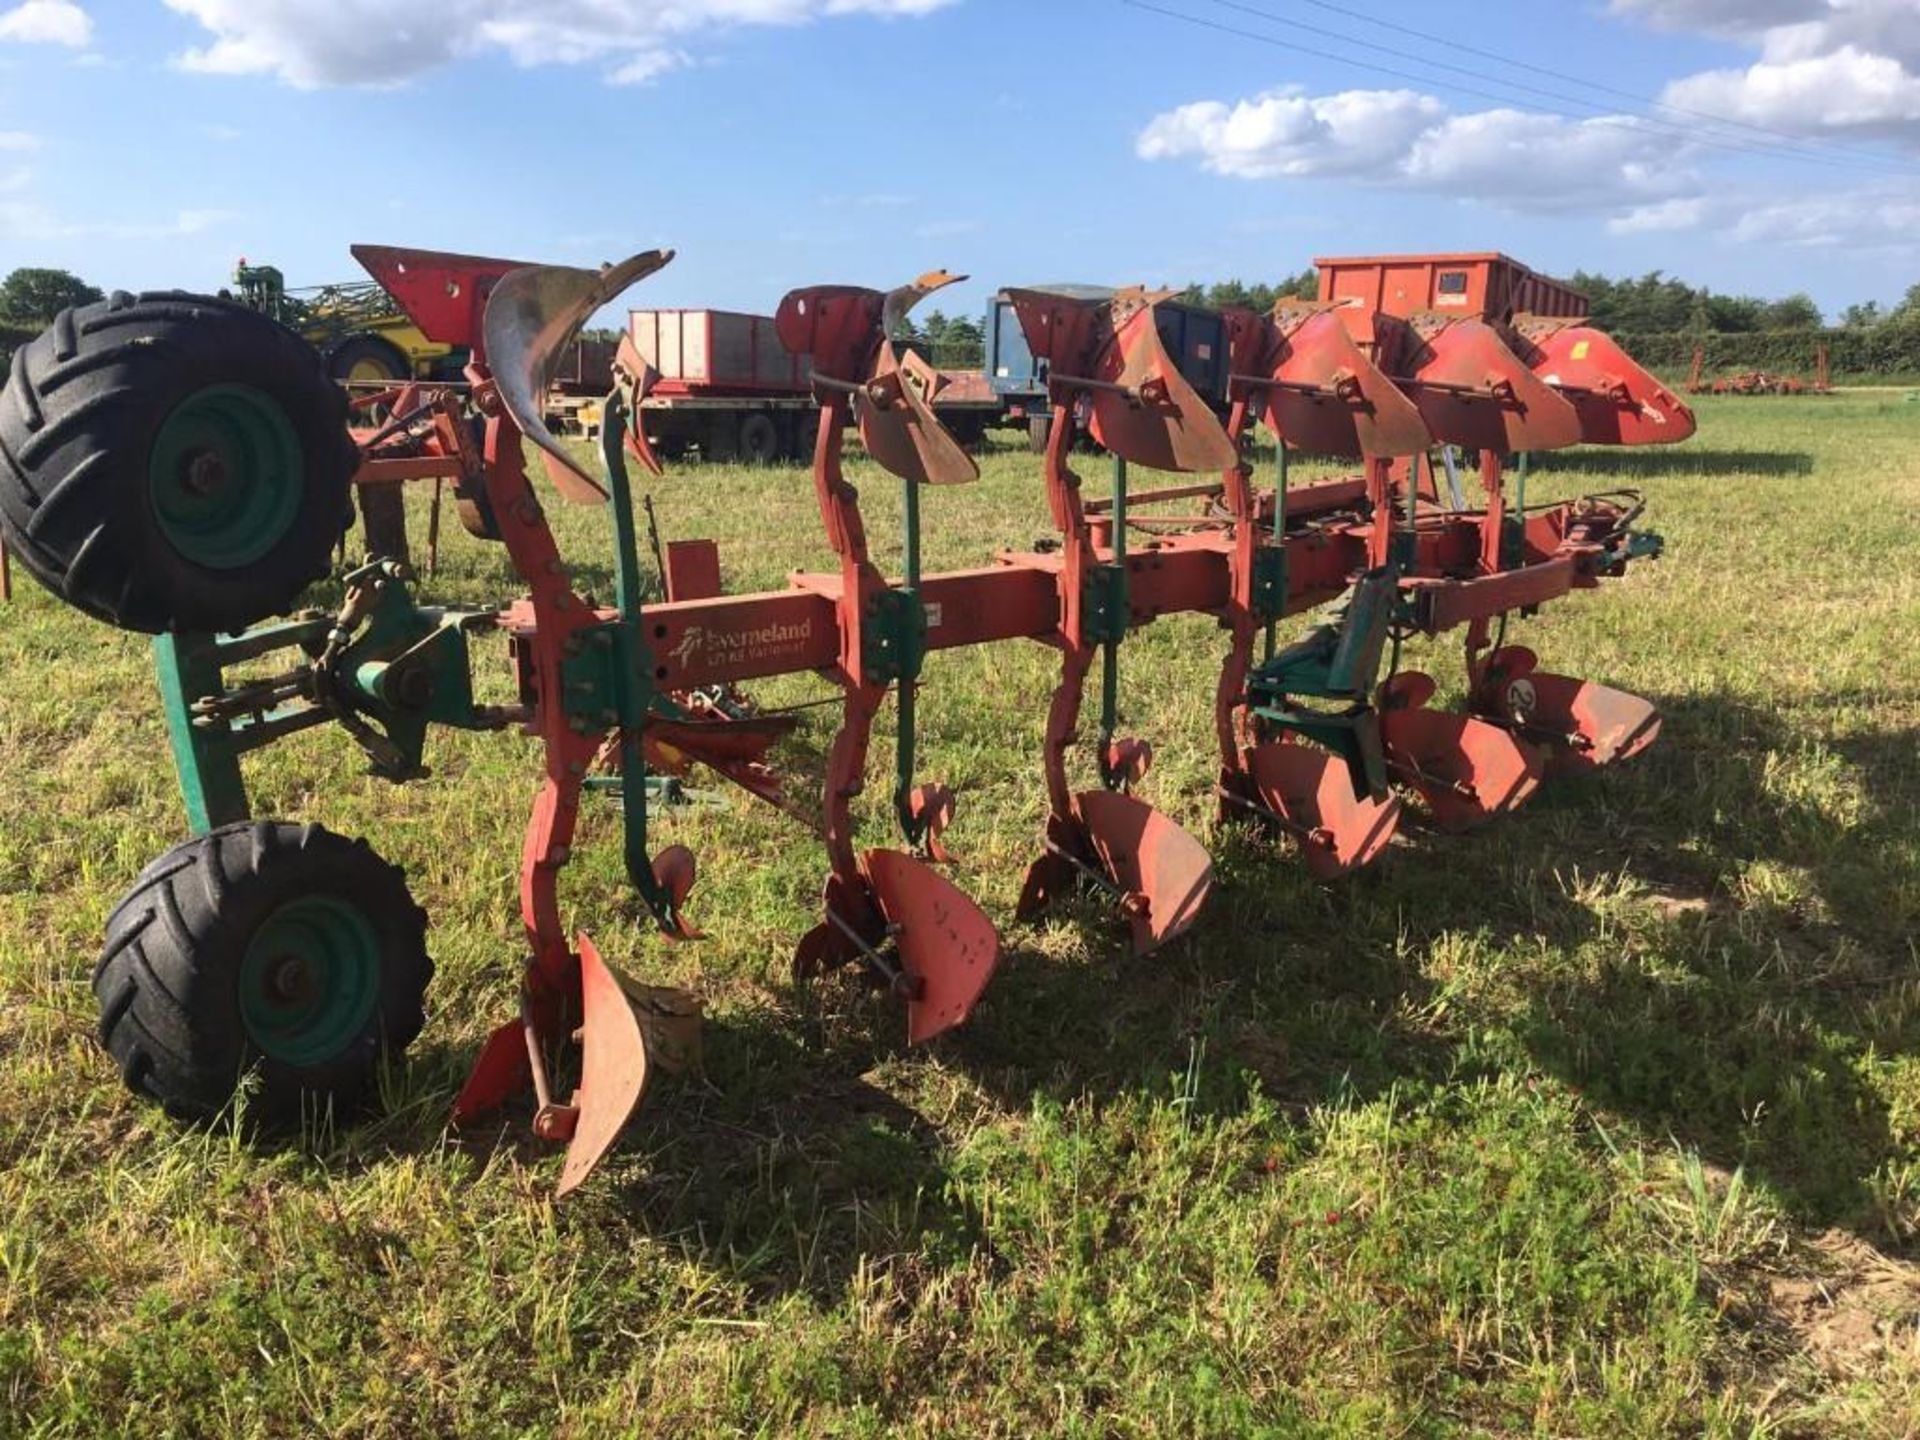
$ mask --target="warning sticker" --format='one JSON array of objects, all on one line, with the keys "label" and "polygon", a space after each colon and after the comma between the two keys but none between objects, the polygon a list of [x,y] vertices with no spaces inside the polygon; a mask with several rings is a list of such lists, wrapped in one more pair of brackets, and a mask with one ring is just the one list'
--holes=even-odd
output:
[{"label": "warning sticker", "polygon": [[1571,358],[1575,360],[1582,360],[1587,357],[1590,346],[1590,341],[1583,340],[1575,343],[1571,352]]}]

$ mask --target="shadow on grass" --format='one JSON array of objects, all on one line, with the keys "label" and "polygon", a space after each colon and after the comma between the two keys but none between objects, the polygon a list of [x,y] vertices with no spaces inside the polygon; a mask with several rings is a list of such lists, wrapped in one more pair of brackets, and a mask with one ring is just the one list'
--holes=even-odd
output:
[{"label": "shadow on grass", "polygon": [[1782,771],[1781,759],[1807,746],[1788,718],[1721,699],[1689,698],[1665,703],[1666,729],[1623,802],[1642,811],[1621,860],[1657,890],[1653,904],[1668,920],[1645,954],[1603,954],[1578,977],[1535,990],[1517,1030],[1537,1060],[1582,1088],[1592,1102],[1631,1117],[1652,1138],[1670,1135],[1723,1166],[1745,1165],[1802,1220],[1898,1237],[1874,1180],[1902,1154],[1883,1094],[1866,1079],[1880,1058],[1920,1048],[1920,963],[1911,940],[1920,885],[1920,735],[1910,728],[1857,735],[1829,747],[1857,776],[1863,803],[1853,815],[1834,814]]},{"label": "shadow on grass", "polygon": [[[1536,1065],[1577,1088],[1603,1119],[1658,1147],[1671,1137],[1725,1168],[1742,1165],[1802,1224],[1849,1226],[1884,1243],[1895,1235],[1882,1178],[1903,1147],[1870,1065],[1920,1046],[1920,992],[1912,950],[1920,781],[1912,730],[1869,731],[1828,746],[1866,801],[1839,818],[1781,766],[1810,743],[1792,719],[1721,698],[1668,700],[1663,740],[1643,758],[1598,776],[1559,780],[1525,811],[1482,835],[1446,838],[1414,826],[1382,868],[1325,888],[1241,829],[1215,836],[1217,883],[1208,914],[1187,938],[1144,960],[1127,957],[1121,922],[1093,899],[1071,902],[1048,925],[1083,931],[1093,962],[1049,959],[1045,934],[1009,926],[1002,970],[972,1023],[938,1043],[932,1063],[902,1084],[884,1071],[928,1063],[903,1050],[897,1010],[850,999],[857,987],[837,977],[825,1020],[772,1010],[709,1024],[705,1078],[662,1080],[584,1204],[609,1206],[626,1223],[748,1289],[835,1303],[873,1265],[994,1263],[981,1219],[953,1180],[939,1094],[955,1069],[1007,1116],[1026,1114],[1037,1100],[1176,1099],[1196,1117],[1239,1113],[1255,1085],[1289,1115]],[[1754,876],[1770,870],[1798,878],[1776,898],[1754,900]],[[496,1142],[539,1156],[517,1110]],[[1562,877],[1576,870],[1631,879],[1599,894]],[[408,1144],[434,1127],[403,1123],[388,1143]],[[1463,971],[1480,976],[1463,994],[1448,990]],[[423,1063],[458,1070],[462,1057],[440,1054]]]},{"label": "shadow on grass", "polygon": [[982,1219],[950,1184],[942,1138],[934,1125],[912,1107],[862,1077],[876,1056],[855,1045],[814,1048],[796,1036],[787,1018],[770,1017],[762,1023],[708,1025],[704,1077],[671,1082],[645,1112],[632,1137],[648,1152],[643,1173],[612,1176],[618,1209],[648,1232],[757,1293],[805,1293],[824,1307],[838,1304],[862,1274],[899,1256],[930,1268],[949,1269],[988,1252]]},{"label": "shadow on grass", "polygon": [[1683,445],[1671,447],[1603,448],[1584,446],[1562,451],[1536,453],[1530,457],[1530,468],[1537,473],[1571,471],[1627,478],[1649,478],[1674,475],[1734,475],[1799,476],[1814,473],[1813,456],[1800,451],[1706,449]]}]

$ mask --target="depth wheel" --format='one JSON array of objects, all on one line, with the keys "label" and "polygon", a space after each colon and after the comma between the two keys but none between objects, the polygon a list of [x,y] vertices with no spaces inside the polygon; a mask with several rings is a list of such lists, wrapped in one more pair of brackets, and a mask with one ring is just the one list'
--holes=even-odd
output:
[{"label": "depth wheel", "polygon": [[323,1112],[351,1113],[371,1095],[382,1060],[403,1051],[424,1025],[423,999],[433,968],[425,949],[425,914],[411,899],[402,872],[365,845],[312,825],[265,821],[233,824],[177,845],[146,868],[110,917],[93,985],[100,1009],[99,1036],[129,1087],[183,1120],[204,1120],[223,1111],[248,1073],[260,1076],[246,1113],[270,1127]]},{"label": "depth wheel", "polygon": [[345,427],[345,402],[311,345],[279,323],[231,302],[176,293],[118,295],[62,312],[51,327],[15,354],[0,406],[0,538],[42,584],[86,612],[126,629],[232,631],[289,608],[304,587],[328,572],[334,547],[352,518],[349,484],[359,458]]}]

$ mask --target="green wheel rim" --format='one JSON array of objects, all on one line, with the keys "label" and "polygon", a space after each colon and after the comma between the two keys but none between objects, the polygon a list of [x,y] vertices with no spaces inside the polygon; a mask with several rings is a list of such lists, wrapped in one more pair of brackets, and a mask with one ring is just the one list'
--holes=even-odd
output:
[{"label": "green wheel rim", "polygon": [[257,562],[277,545],[296,520],[305,486],[304,459],[296,432],[282,407],[265,392],[244,384],[206,386],[180,402],[163,423],[150,456],[149,481],[153,513],[166,540],[186,559],[212,569],[230,570]]},{"label": "green wheel rim", "polygon": [[360,908],[331,896],[309,895],[284,904],[271,913],[249,943],[240,968],[240,1011],[249,1039],[268,1057],[292,1066],[312,1066],[335,1058],[364,1033],[378,999],[382,966],[378,936]]}]

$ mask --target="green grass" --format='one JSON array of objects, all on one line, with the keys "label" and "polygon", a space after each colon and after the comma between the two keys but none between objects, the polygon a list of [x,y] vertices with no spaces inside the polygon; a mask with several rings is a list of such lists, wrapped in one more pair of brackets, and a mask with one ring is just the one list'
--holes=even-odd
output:
[{"label": "green grass", "polygon": [[[93,1039],[88,975],[106,912],[140,867],[183,833],[144,645],[70,613],[25,580],[0,629],[0,738],[10,773],[0,812],[0,1435],[637,1434],[1905,1436],[1920,1416],[1920,583],[1920,405],[1886,394],[1700,401],[1702,436],[1675,451],[1574,451],[1536,469],[1532,495],[1642,485],[1669,556],[1518,629],[1550,665],[1654,696],[1668,717],[1660,744],[1629,767],[1553,786],[1517,817],[1465,840],[1410,829],[1379,869],[1333,889],[1211,820],[1210,698],[1222,637],[1205,618],[1163,619],[1126,648],[1128,723],[1158,748],[1146,792],[1211,844],[1222,882],[1192,938],[1140,963],[1094,905],[1027,929],[1010,917],[1043,810],[1038,741],[1055,665],[1036,644],[936,655],[927,675],[923,772],[961,790],[955,877],[1004,925],[1006,961],[969,1028],[908,1053],[899,1012],[839,977],[802,993],[787,978],[792,943],[813,920],[824,860],[791,823],[738,797],[674,813],[664,832],[701,856],[694,914],[712,938],[670,950],[647,934],[621,881],[613,816],[595,809],[563,891],[569,916],[641,978],[698,986],[710,1004],[705,1076],[659,1082],[623,1146],[581,1196],[550,1204],[559,1158],[510,1121],[456,1138],[442,1120],[478,1042],[512,1003],[518,845],[537,770],[530,742],[502,736],[437,738],[432,781],[399,790],[369,778],[340,734],[301,735],[251,765],[257,808],[365,836],[405,869],[434,922],[430,1025],[371,1123],[272,1149],[173,1125],[125,1093]],[[768,586],[828,558],[803,472],[691,468],[654,486],[669,535],[717,535],[730,588]],[[926,497],[928,566],[968,566],[1047,531],[1036,461],[1002,449],[975,488]],[[515,590],[501,553],[455,533],[431,593],[481,601]],[[588,586],[608,592],[603,514],[561,514]],[[877,549],[898,543],[894,483],[859,465]],[[1416,653],[1458,695],[1456,640]],[[862,803],[873,839],[888,835],[881,772]],[[822,693],[793,680],[760,688],[775,702]]]}]

